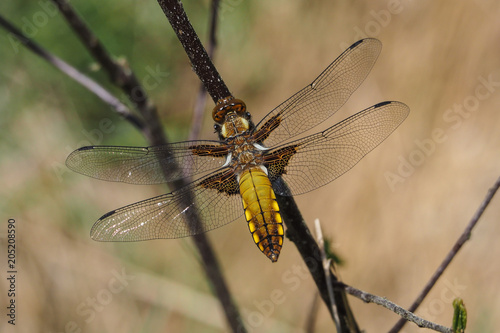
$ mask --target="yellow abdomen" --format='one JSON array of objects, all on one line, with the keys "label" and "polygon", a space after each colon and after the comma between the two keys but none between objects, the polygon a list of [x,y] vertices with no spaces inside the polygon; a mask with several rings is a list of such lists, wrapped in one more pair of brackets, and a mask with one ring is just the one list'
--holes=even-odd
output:
[{"label": "yellow abdomen", "polygon": [[245,215],[251,233],[254,241],[261,251],[273,262],[277,261],[279,255],[282,247],[284,233],[282,220],[276,198],[269,179],[265,172],[259,167],[244,170],[240,176],[239,182]]}]

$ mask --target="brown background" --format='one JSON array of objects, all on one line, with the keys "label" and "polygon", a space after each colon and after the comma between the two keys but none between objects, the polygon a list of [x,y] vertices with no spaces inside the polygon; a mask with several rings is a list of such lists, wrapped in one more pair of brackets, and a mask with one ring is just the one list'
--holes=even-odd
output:
[{"label": "brown background", "polygon": [[[500,4],[495,1],[309,1],[223,1],[216,64],[234,95],[245,100],[255,120],[311,81],[347,46],[366,35],[380,39],[385,46],[370,76],[341,111],[320,128],[326,128],[361,109],[385,100],[399,100],[411,107],[409,118],[381,145],[349,172],[333,183],[296,199],[310,227],[319,217],[325,236],[332,238],[334,250],[346,261],[339,271],[344,282],[408,307],[447,253],[499,175],[500,31]],[[86,332],[220,332],[227,330],[218,304],[213,298],[190,239],[114,244],[92,242],[88,235],[92,224],[102,213],[165,192],[163,187],[125,185],[97,181],[63,170],[65,157],[92,133],[96,144],[145,145],[140,135],[96,98],[26,50],[14,47],[6,33],[2,31],[0,78],[1,131],[0,156],[1,235],[5,236],[7,218],[12,217],[17,220],[18,260],[18,332],[63,332],[74,325]],[[149,83],[148,92],[158,106],[170,140],[186,140],[193,106],[199,83],[156,1],[71,1],[115,56],[126,58],[141,80]],[[286,240],[278,263],[273,264],[255,248],[243,219],[209,233],[236,301],[253,332],[302,332],[316,291],[293,244]],[[448,326],[452,317],[451,300],[457,296],[464,299],[468,310],[470,332],[496,332],[500,330],[499,264],[500,198],[494,199],[468,242],[416,314]],[[107,82],[60,17],[39,3],[22,4],[0,3],[0,12],[21,28],[34,24],[34,39],[101,82]],[[350,299],[360,327],[370,332],[386,332],[399,317],[381,307]],[[186,8],[196,29],[205,40],[209,2],[186,1]],[[316,331],[334,330],[326,309],[320,304]],[[201,138],[215,139],[207,111]],[[98,122],[109,118],[114,126],[104,134]],[[121,284],[114,277],[123,271],[134,278]],[[93,311],[86,301],[97,297],[103,306]],[[1,301],[6,301],[6,279],[1,278]],[[13,331],[2,314],[0,331]],[[387,181],[388,173],[402,177],[395,184]],[[403,332],[420,332],[416,325],[408,324]],[[6,238],[2,238],[2,268],[5,262]],[[498,82],[485,90],[483,80]],[[151,79],[154,68],[164,73]],[[462,115],[452,110],[462,105]]]}]

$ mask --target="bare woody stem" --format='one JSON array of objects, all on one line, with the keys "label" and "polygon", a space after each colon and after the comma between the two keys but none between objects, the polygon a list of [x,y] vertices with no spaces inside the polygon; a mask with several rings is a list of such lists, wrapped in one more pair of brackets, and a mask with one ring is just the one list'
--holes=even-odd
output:
[{"label": "bare woody stem", "polygon": [[[119,114],[136,126],[146,137],[151,145],[161,145],[167,143],[157,115],[155,106],[150,102],[144,90],[131,71],[118,64],[110,57],[105,49],[65,0],[52,0],[57,4],[72,28],[76,31],[83,43],[110,76],[112,81],[124,90],[143,116],[144,121],[131,113],[129,108],[109,92],[87,76],[65,62],[51,54],[23,34],[16,28],[0,16],[0,24],[31,51],[40,56],[82,85],[99,97]],[[202,258],[204,268],[210,280],[221,303],[231,327],[234,332],[247,332],[237,309],[233,302],[214,253],[206,236],[202,234],[193,237],[195,243]],[[172,185],[176,187],[185,185],[181,182]]]},{"label": "bare woody stem", "polygon": [[[203,122],[203,114],[206,104],[206,94],[207,92],[203,83],[201,83],[200,86],[193,111],[193,115],[190,128],[189,140],[194,140],[199,139],[199,134],[201,130]],[[209,35],[208,50],[208,56],[213,59],[216,46],[217,42],[216,35],[217,20],[219,11],[219,4],[220,0],[212,0],[211,6],[210,23]]]},{"label": "bare woody stem", "polygon": [[[421,292],[417,298],[408,310],[413,313],[420,305],[424,299],[436,283],[439,278],[465,243],[469,240],[473,229],[496,193],[500,187],[500,177],[489,190],[485,198],[464,230],[450,251]],[[396,333],[400,331],[407,321],[402,317],[388,333]]]},{"label": "bare woody stem", "polygon": [[11,35],[22,43],[25,47],[45,60],[74,80],[89,90],[112,108],[116,112],[123,117],[137,128],[142,131],[144,130],[145,126],[144,122],[131,112],[131,110],[117,98],[102,86],[61,59],[52,54],[26,36],[19,30],[2,17],[0,15],[0,26],[4,27]]},{"label": "bare woody stem", "polygon": [[176,34],[190,60],[194,71],[203,83],[215,103],[220,99],[232,96],[229,90],[225,84],[211,60],[193,28],[184,10],[181,2],[177,0],[157,0],[160,6],[165,14]]},{"label": "bare woody stem", "polygon": [[70,26],[80,39],[82,43],[101,66],[109,75],[111,82],[122,89],[129,99],[137,108],[143,117],[147,125],[141,129],[143,135],[147,138],[151,145],[158,145],[165,144],[167,141],[157,114],[156,106],[152,103],[143,87],[129,67],[119,64],[109,53],[104,46],[78,15],[67,0],[52,0],[56,5],[67,21]]},{"label": "bare woody stem", "polygon": [[[148,139],[151,145],[163,145],[167,143],[155,106],[149,99],[144,89],[131,70],[117,63],[108,53],[98,39],[87,27],[68,3],[66,0],[53,0],[58,6],[70,25],[80,38],[83,43],[95,58],[108,73],[112,81],[123,90],[138,109],[145,121],[146,126],[143,132]],[[232,299],[223,275],[212,247],[205,234],[203,234],[193,236],[193,240],[201,257],[204,269],[215,290],[215,292],[220,301],[226,315],[226,318],[233,332],[246,332],[244,325],[238,310]],[[174,188],[179,188],[187,184],[185,181],[178,181],[170,185]],[[197,214],[193,214],[191,218],[194,224],[200,224],[199,217]]]},{"label": "bare woody stem", "polygon": [[[220,99],[232,95],[220,76],[190,23],[180,1],[176,0],[157,0],[182,44],[190,60],[194,70],[215,102]],[[287,236],[297,245],[298,249],[306,263],[314,263],[310,270],[322,297],[330,310],[332,309],[328,295],[326,282],[318,247],[307,226],[303,221],[299,210],[292,197],[278,197],[278,203],[284,215],[287,226]],[[334,290],[334,296],[340,319],[341,332],[359,332],[344,291]],[[338,281],[331,271],[333,281]]]},{"label": "bare woody stem", "polygon": [[327,306],[333,319],[335,318],[333,308],[335,305],[338,314],[339,322],[335,324],[340,326],[340,332],[350,332],[348,333],[360,332],[349,304],[344,290],[340,289],[334,289],[333,294],[334,300],[330,299],[327,285],[326,274],[330,274],[330,280],[334,283],[339,281],[332,270],[325,273],[323,266],[321,255],[321,251],[318,245],[302,217],[293,197],[287,197],[276,195],[280,211],[284,217],[283,219],[287,227],[286,232],[286,236],[294,243],[307,266],[319,291],[321,297]]},{"label": "bare woody stem", "polygon": [[418,326],[422,328],[426,328],[431,329],[438,332],[445,333],[453,333],[452,329],[441,325],[430,322],[415,315],[411,312],[405,309],[390,301],[385,298],[368,293],[347,285],[338,281],[335,285],[336,288],[342,288],[349,294],[358,298],[367,303],[374,303],[382,306],[388,309],[401,316],[404,321],[409,321],[414,323]]}]

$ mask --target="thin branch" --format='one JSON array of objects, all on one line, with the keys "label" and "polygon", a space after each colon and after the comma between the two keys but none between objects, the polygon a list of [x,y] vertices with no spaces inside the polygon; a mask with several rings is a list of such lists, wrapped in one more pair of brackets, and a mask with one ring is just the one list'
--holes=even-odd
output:
[{"label": "thin branch", "polygon": [[198,139],[202,128],[204,111],[206,104],[206,90],[202,84],[199,89],[195,100],[195,104],[193,110],[193,114],[190,128],[191,128],[188,140],[194,140]]},{"label": "thin branch", "polygon": [[[189,140],[194,140],[199,138],[199,134],[203,123],[203,115],[206,104],[206,91],[205,87],[203,83],[201,83],[197,97],[195,102],[195,106],[193,110],[193,117],[191,123],[191,129],[189,137]],[[217,42],[216,37],[216,32],[217,22],[219,7],[219,0],[212,0],[211,5],[210,24],[209,31],[208,54],[209,58],[213,59],[216,46]]]},{"label": "thin branch", "polygon": [[115,61],[112,58],[102,44],[70,5],[67,0],[52,0],[57,6],[59,10],[63,15],[68,23],[75,32],[85,46],[99,63],[109,74],[112,82],[121,87],[126,81],[130,80],[129,76],[133,75],[131,71],[127,71]]},{"label": "thin branch", "polygon": [[[167,17],[173,29],[176,33],[188,56],[195,71],[211,95],[215,102],[219,99],[231,96],[229,92],[202,45],[197,35],[189,21],[181,3],[176,1],[162,1],[158,0],[159,4]],[[209,242],[206,234],[199,234],[192,237],[197,248],[201,256],[204,268],[207,275],[210,280],[216,294],[220,301],[226,316],[227,321],[233,332],[247,332],[238,309],[234,303],[212,247]],[[194,221],[193,225],[200,225],[199,216],[193,216]]]},{"label": "thin branch", "polygon": [[145,90],[135,75],[130,68],[115,61],[97,37],[87,26],[83,20],[79,16],[67,0],[52,0],[63,15],[70,26],[80,39],[82,43],[101,66],[108,74],[112,83],[122,89],[129,99],[137,108],[148,125],[142,129],[143,135],[147,138],[151,145],[161,145],[167,143],[157,112],[156,107],[149,98]]},{"label": "thin branch", "polygon": [[368,293],[347,285],[341,282],[335,283],[335,287],[339,287],[345,290],[349,294],[358,298],[367,303],[374,303],[382,306],[390,310],[399,315],[406,321],[410,321],[414,323],[418,326],[422,328],[426,328],[434,330],[439,332],[446,333],[453,333],[452,329],[441,325],[430,322],[417,316],[411,312],[405,309],[390,301],[385,298]]},{"label": "thin branch", "polygon": [[[326,280],[321,258],[320,250],[309,229],[303,219],[293,197],[276,195],[277,201],[284,221],[287,227],[286,232],[287,238],[294,243],[307,266],[320,293],[321,297],[325,303],[333,318],[333,314]],[[340,289],[334,289],[334,298],[338,313],[339,318],[340,332],[360,332],[351,309],[344,290]],[[333,283],[339,281],[331,269],[329,271],[330,277]],[[285,188],[285,183],[278,179],[279,186]]]},{"label": "thin branch", "polygon": [[107,104],[120,115],[133,124],[137,128],[142,131],[144,130],[145,126],[143,122],[131,112],[129,108],[102,86],[61,59],[50,53],[26,36],[18,29],[11,24],[0,15],[0,26],[4,27],[11,35],[13,37],[17,39],[27,48],[44,59],[77,82],[99,97],[103,102]]},{"label": "thin branch", "polygon": [[203,83],[214,102],[227,97],[232,96],[229,90],[222,79],[200,41],[189,20],[183,8],[181,1],[177,0],[158,0],[159,4],[173,28],[185,50],[190,60],[194,71]]},{"label": "thin branch", "polygon": [[322,263],[326,281],[327,285],[327,290],[331,305],[331,310],[335,324],[336,324],[337,332],[340,332],[340,328],[339,323],[340,322],[338,313],[333,292],[331,277],[330,270],[331,264],[331,260],[327,259],[326,255],[325,248],[324,240],[320,223],[319,219],[315,219],[315,226],[317,241],[320,250]]},{"label": "thin branch", "polygon": [[[145,120],[144,123],[133,115],[128,108],[112,95],[99,85],[69,65],[44,50],[1,17],[0,23],[17,38],[29,49],[42,57],[84,86],[109,104],[126,119],[135,125],[146,137],[151,145],[159,145],[167,143],[154,106],[147,97],[144,91],[132,72],[126,72],[112,60],[96,38],[67,3],[62,1],[55,1],[63,12],[71,26],[79,35],[84,44],[110,74],[113,82],[123,88],[138,107]],[[204,234],[193,237],[202,257],[205,270],[215,289],[230,322],[235,323],[232,330],[240,332],[246,332],[238,311],[232,300],[212,249]],[[184,186],[183,182],[177,182],[172,186],[177,187]]]},{"label": "thin branch", "polygon": [[315,291],[314,296],[311,305],[310,310],[307,316],[305,327],[305,332],[310,333],[314,333],[315,331],[316,318],[317,318],[319,303],[319,293]]},{"label": "thin branch", "polygon": [[[465,229],[452,248],[443,261],[419,295],[412,305],[410,306],[409,311],[414,312],[419,306],[448,266],[461,248],[470,238],[473,229],[496,193],[500,187],[500,178],[498,178],[494,185],[489,190],[485,198],[477,210]],[[399,332],[406,322],[404,319],[400,319],[388,333],[394,333]]]},{"label": "thin branch", "polygon": [[[193,69],[203,83],[214,102],[231,95],[228,89],[207,54],[189,21],[183,9],[181,2],[177,0],[157,0],[169,20],[184,48],[193,66]],[[322,266],[318,247],[307,226],[304,222],[293,197],[276,196],[286,224],[288,237],[294,241],[297,246],[302,257],[307,264],[325,303],[331,309],[324,272]],[[360,332],[349,305],[344,291],[335,291],[334,296],[339,312],[341,332]],[[331,271],[333,281],[337,280]]]},{"label": "thin branch", "polygon": [[212,0],[211,5],[211,14],[210,19],[211,23],[210,24],[209,37],[208,52],[209,58],[213,59],[213,53],[217,44],[217,40],[216,36],[217,26],[219,14],[219,8],[220,0]]}]

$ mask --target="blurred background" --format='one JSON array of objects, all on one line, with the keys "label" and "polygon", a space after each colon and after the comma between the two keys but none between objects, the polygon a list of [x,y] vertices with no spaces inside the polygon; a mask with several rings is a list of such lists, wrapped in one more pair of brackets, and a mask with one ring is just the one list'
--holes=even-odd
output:
[{"label": "blurred background", "polygon": [[[260,1],[222,0],[215,63],[234,96],[245,100],[255,121],[312,80],[349,45],[365,36],[380,38],[384,48],[371,74],[340,112],[316,130],[325,128],[366,107],[385,100],[400,100],[412,108],[409,117],[387,140],[337,181],[296,199],[310,227],[319,217],[326,237],[332,238],[334,251],[345,261],[338,271],[345,283],[387,298],[404,307],[409,306],[456,241],[500,173],[500,21],[500,2],[489,0],[452,2],[418,1]],[[14,331],[2,314],[0,332],[221,332],[228,330],[190,239],[162,240],[134,243],[96,243],[88,237],[93,222],[107,211],[169,191],[163,186],[138,186],[103,182],[72,173],[63,165],[68,153],[81,146],[91,144],[144,146],[146,142],[136,130],[94,96],[1,31],[0,57],[0,153],[1,265],[0,300],[5,313],[7,282],[5,278],[7,219],[16,219],[18,248],[17,323]],[[181,141],[187,138],[199,82],[157,1],[70,1],[113,55],[128,62],[157,106],[169,141]],[[303,332],[316,290],[294,245],[286,239],[279,261],[273,264],[255,248],[243,219],[209,233],[230,288],[250,332]],[[467,243],[416,313],[443,325],[451,326],[453,297],[463,297],[468,310],[468,332],[498,332],[500,312],[500,241],[500,197],[495,197]],[[97,66],[49,1],[1,1],[0,13],[50,51],[86,73],[126,100]],[[350,298],[358,324],[368,332],[386,332],[399,318],[388,310]],[[210,1],[184,1],[185,8],[202,40],[206,41]],[[335,326],[322,302],[317,313],[316,332],[333,331]],[[209,110],[214,106],[208,101],[201,139],[215,139]],[[274,290],[283,293],[279,302],[270,302]],[[414,324],[407,324],[403,332],[421,332]]]}]

